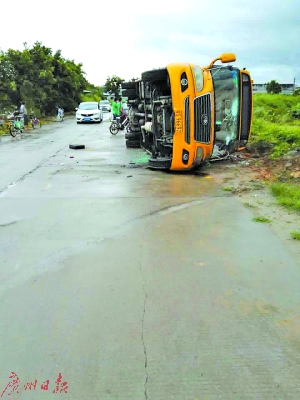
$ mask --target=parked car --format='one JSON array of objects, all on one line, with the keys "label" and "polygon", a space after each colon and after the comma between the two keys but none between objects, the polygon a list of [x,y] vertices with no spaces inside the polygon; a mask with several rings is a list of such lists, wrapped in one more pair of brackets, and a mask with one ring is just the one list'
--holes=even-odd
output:
[{"label": "parked car", "polygon": [[79,104],[78,108],[76,108],[76,119],[77,123],[88,122],[95,122],[100,123],[103,119],[103,113],[99,106],[98,102],[83,102]]},{"label": "parked car", "polygon": [[107,100],[101,100],[99,103],[100,108],[102,111],[106,111],[111,112],[111,105],[109,101]]}]

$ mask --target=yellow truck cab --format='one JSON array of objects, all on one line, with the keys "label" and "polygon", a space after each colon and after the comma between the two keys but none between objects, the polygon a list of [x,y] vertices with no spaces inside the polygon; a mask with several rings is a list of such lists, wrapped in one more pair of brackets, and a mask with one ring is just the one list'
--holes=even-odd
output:
[{"label": "yellow truck cab", "polygon": [[141,80],[133,82],[127,82],[122,85],[123,91],[123,97],[128,97],[130,127],[130,131],[126,133],[126,146],[131,147],[143,147],[150,155],[149,162],[150,168],[176,170],[187,170],[199,165],[206,160],[225,157],[232,152],[244,148],[249,138],[252,118],[252,81],[249,73],[246,69],[241,70],[230,65],[214,65],[219,59],[223,64],[235,61],[235,55],[231,53],[225,53],[211,62],[209,66],[205,67],[187,63],[177,63],[169,64],[166,68],[149,71],[142,73]]}]

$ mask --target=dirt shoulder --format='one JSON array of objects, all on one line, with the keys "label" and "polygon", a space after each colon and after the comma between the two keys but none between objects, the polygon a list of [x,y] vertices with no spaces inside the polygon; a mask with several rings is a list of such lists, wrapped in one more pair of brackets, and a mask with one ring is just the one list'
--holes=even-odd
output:
[{"label": "dirt shoulder", "polygon": [[253,218],[258,217],[265,217],[271,221],[269,224],[271,228],[286,245],[300,258],[300,242],[291,238],[290,232],[300,230],[300,215],[297,211],[290,210],[278,205],[277,201],[270,191],[269,184],[274,181],[292,182],[296,184],[300,184],[300,152],[291,152],[285,158],[274,161],[270,161],[268,156],[252,156],[248,153],[234,154],[230,160],[213,162],[205,166],[203,172],[209,173],[217,181],[223,186],[224,192],[231,196],[237,196],[240,200],[253,214]]}]

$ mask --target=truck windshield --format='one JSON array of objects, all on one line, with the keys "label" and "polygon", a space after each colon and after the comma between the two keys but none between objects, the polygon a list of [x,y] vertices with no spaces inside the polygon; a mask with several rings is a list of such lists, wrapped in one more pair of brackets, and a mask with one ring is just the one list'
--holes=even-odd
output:
[{"label": "truck windshield", "polygon": [[215,107],[216,139],[216,143],[221,142],[227,145],[238,139],[239,125],[239,70],[231,67],[216,67],[212,70],[212,74],[215,96]]}]

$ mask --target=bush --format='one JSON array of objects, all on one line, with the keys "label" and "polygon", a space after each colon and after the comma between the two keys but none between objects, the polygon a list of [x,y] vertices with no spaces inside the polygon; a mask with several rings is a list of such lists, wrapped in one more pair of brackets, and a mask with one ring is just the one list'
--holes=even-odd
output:
[{"label": "bush", "polygon": [[282,90],[282,88],[278,82],[274,80],[272,80],[266,85],[266,89],[268,93],[273,93],[277,94],[281,92]]}]

